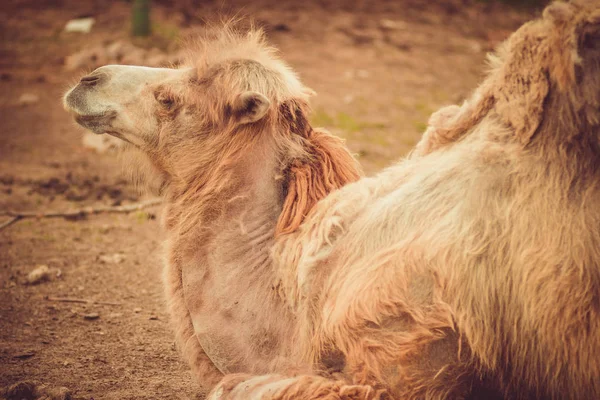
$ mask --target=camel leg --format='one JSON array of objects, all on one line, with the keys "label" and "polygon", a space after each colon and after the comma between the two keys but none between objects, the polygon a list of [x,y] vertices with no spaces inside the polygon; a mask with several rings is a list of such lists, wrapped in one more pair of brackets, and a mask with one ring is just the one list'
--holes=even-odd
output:
[{"label": "camel leg", "polygon": [[317,322],[315,331],[305,332],[304,337],[312,338],[312,348],[327,348],[333,346],[344,356],[343,374],[351,379],[352,383],[360,385],[374,385],[385,387],[395,399],[463,399],[469,395],[474,378],[478,376],[470,350],[456,325],[454,313],[450,306],[442,297],[443,279],[422,267],[422,261],[413,254],[395,250],[383,252],[365,260],[364,265],[353,265],[352,271],[337,270],[326,292],[329,297],[313,308],[327,310]]},{"label": "camel leg", "polygon": [[174,263],[168,263],[164,272],[164,280],[166,288],[168,302],[168,306],[175,331],[176,342],[181,353],[190,366],[195,379],[203,389],[211,388],[223,378],[223,374],[218,369],[206,354],[200,344],[195,334],[194,328],[184,299],[183,290],[181,279],[181,270],[178,270]]},{"label": "camel leg", "polygon": [[441,329],[429,335],[425,332],[410,331],[392,332],[371,332],[367,335],[355,336],[345,357],[344,375],[348,376],[354,384],[384,386],[394,398],[406,400],[426,399],[453,400],[468,398],[476,374],[474,368],[466,359],[466,354],[459,355],[458,344],[458,336],[453,330]]},{"label": "camel leg", "polygon": [[210,393],[206,400],[259,400],[263,399],[274,400],[311,400],[315,399],[338,400],[378,400],[391,399],[383,389],[378,389],[365,385],[351,385],[342,381],[336,381],[315,375],[303,375],[292,377],[287,377],[275,374],[258,376],[242,374],[231,374],[226,376]]}]

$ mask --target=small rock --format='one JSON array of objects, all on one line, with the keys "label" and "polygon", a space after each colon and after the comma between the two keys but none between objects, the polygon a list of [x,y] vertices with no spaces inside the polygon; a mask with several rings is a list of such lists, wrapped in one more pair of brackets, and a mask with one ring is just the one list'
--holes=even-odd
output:
[{"label": "small rock", "polygon": [[27,275],[27,284],[34,285],[46,281],[50,279],[50,270],[47,265],[41,265],[32,271]]},{"label": "small rock", "polygon": [[149,317],[149,320],[157,320],[159,319],[158,316],[152,315]]},{"label": "small rock", "polygon": [[19,353],[13,356],[13,358],[24,359],[30,358],[31,357],[35,355],[35,351],[31,350],[27,351],[25,351],[21,353]]},{"label": "small rock", "polygon": [[132,310],[136,313],[140,313],[142,310],[142,308],[138,307],[137,307]]},{"label": "small rock", "polygon": [[402,21],[396,21],[388,19],[383,19],[379,21],[379,25],[382,29],[389,30],[396,30],[405,29],[406,27],[406,23]]},{"label": "small rock", "polygon": [[23,93],[19,98],[17,102],[18,105],[23,106],[28,106],[36,103],[39,102],[39,96],[35,94],[29,93]]},{"label": "small rock", "polygon": [[95,22],[95,19],[90,17],[91,18],[85,18],[73,19],[67,22],[64,29],[65,32],[90,33],[92,27]]},{"label": "small rock", "polygon": [[119,253],[113,253],[115,254],[110,254],[100,255],[99,257],[99,261],[103,263],[112,264],[118,264],[124,261],[125,260],[125,256],[123,254]]},{"label": "small rock", "polygon": [[99,318],[100,317],[98,313],[87,313],[89,314],[84,314],[83,317],[86,320],[95,320]]}]

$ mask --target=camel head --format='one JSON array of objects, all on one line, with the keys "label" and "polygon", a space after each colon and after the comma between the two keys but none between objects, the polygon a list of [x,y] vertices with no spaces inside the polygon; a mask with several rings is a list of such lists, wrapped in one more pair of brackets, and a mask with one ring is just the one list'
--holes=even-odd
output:
[{"label": "camel head", "polygon": [[542,18],[525,24],[500,45],[497,51],[489,56],[490,74],[470,99],[460,107],[444,109],[445,118],[432,118],[426,143],[420,144],[421,152],[426,153],[450,143],[471,132],[476,132],[475,128],[486,116],[502,124],[511,132],[512,139],[524,146],[544,145],[551,143],[555,147],[570,143],[575,139],[582,141],[582,134],[588,135],[583,140],[598,147],[600,136],[600,3],[596,0],[576,0],[569,2],[555,2],[545,9]]},{"label": "camel head", "polygon": [[[177,192],[225,191],[226,185],[253,177],[265,180],[266,173],[279,177],[285,202],[280,231],[297,227],[310,208],[330,191],[359,176],[358,165],[338,139],[324,132],[313,130],[308,121],[308,98],[313,92],[301,84],[294,72],[275,55],[275,50],[267,45],[260,30],[251,30],[245,34],[224,26],[212,36],[199,40],[188,62],[182,68],[154,68],[114,65],[104,66],[83,77],[64,97],[64,106],[79,124],[97,134],[110,134],[125,141],[145,154],[162,181],[160,186],[175,188]],[[259,178],[256,170],[272,168]]]},{"label": "camel head", "polygon": [[152,68],[137,66],[111,65],[101,67],[81,79],[64,97],[64,105],[79,124],[97,134],[107,133],[123,140],[165,162],[165,152],[160,150],[167,147],[171,150],[185,142],[199,142],[210,139],[218,133],[227,131],[231,134],[252,124],[266,121],[268,114],[274,114],[279,103],[289,99],[306,101],[310,91],[299,82],[295,75],[284,63],[273,56],[273,50],[264,45],[261,32],[252,32],[246,37],[241,37],[225,29],[217,37],[201,41],[189,64],[181,68]]},{"label": "camel head", "polygon": [[169,122],[181,119],[181,112],[174,113],[175,105],[175,94],[184,91],[186,81],[195,78],[194,70],[190,68],[181,69],[153,68],[134,66],[110,65],[99,68],[82,78],[64,97],[64,107],[72,113],[76,121],[82,126],[97,134],[110,134],[122,139],[140,148],[147,149],[157,142],[160,126],[167,122],[163,115],[170,114],[174,117]]}]

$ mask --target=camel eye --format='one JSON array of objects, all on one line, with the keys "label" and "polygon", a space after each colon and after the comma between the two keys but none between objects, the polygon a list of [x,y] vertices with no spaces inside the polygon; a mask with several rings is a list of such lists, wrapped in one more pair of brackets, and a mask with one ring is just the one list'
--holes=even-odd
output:
[{"label": "camel eye", "polygon": [[167,107],[171,107],[173,104],[173,100],[170,98],[163,98],[165,99],[161,99],[160,102],[163,106]]},{"label": "camel eye", "polygon": [[165,108],[170,108],[174,105],[174,101],[173,97],[164,93],[156,93],[155,96],[156,100]]}]

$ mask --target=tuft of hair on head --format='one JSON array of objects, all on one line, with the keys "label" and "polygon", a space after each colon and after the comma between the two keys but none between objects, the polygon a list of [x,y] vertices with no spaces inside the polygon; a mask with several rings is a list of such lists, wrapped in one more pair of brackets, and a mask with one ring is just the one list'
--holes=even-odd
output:
[{"label": "tuft of hair on head", "polygon": [[307,105],[297,101],[291,101],[281,104],[279,118],[288,128],[288,132],[292,140],[299,139],[303,150],[301,154],[290,162],[285,172],[287,182],[282,210],[277,222],[276,231],[277,236],[291,233],[297,230],[316,204],[333,191],[359,179],[363,175],[359,164],[349,151],[341,139],[324,130],[313,130],[306,119]]},{"label": "tuft of hair on head", "polygon": [[[279,76],[286,84],[287,91],[280,92],[282,99],[294,97],[308,98],[312,92],[301,84],[295,73],[285,62],[280,59],[278,50],[268,44],[264,30],[252,21],[242,18],[230,18],[215,22],[207,22],[203,33],[189,40],[185,47],[189,49],[185,65],[196,68],[200,77],[215,67],[224,66],[231,62],[252,61]],[[261,93],[273,100],[268,93]]]}]

